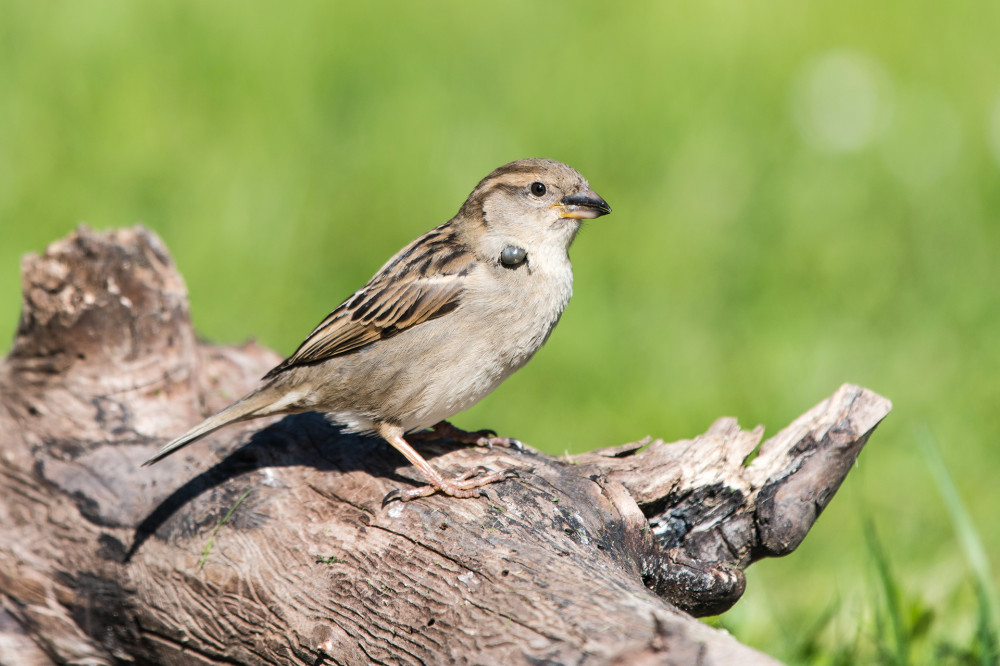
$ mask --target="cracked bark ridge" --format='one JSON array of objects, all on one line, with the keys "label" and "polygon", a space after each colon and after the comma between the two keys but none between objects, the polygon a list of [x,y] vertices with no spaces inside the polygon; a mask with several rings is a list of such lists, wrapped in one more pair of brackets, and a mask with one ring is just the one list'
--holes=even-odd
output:
[{"label": "cracked bark ridge", "polygon": [[482,449],[435,444],[421,449],[441,471],[453,472],[476,465],[518,470],[520,477],[490,487],[480,499],[460,500],[437,496],[382,508],[379,502],[392,488],[423,481],[384,441],[344,434],[314,413],[229,427],[147,470],[138,467],[161,443],[249,389],[280,358],[253,344],[230,348],[200,344],[192,332],[184,286],[159,238],[139,227],[98,234],[84,228],[23,263],[24,308],[16,342],[0,369],[0,663],[328,664],[383,663],[763,664],[775,662],[691,617],[731,606],[744,590],[743,569],[756,559],[794,550],[829,500],[890,403],[867,390],[847,385],[760,446],[751,464],[743,465],[760,440],[763,430],[741,431],[732,419],[720,419],[704,436],[672,444],[648,440],[561,460],[528,450]]},{"label": "cracked bark ridge", "polygon": [[891,402],[866,389],[847,384],[762,444],[763,427],[743,431],[732,418],[718,419],[703,436],[670,444],[649,440],[575,456],[576,461],[599,465],[608,477],[621,483],[639,505],[661,550],[643,564],[643,575],[650,587],[683,609],[700,616],[716,614],[729,608],[745,591],[744,569],[757,559],[786,555],[796,548],[835,493],[877,424],[890,412]]}]

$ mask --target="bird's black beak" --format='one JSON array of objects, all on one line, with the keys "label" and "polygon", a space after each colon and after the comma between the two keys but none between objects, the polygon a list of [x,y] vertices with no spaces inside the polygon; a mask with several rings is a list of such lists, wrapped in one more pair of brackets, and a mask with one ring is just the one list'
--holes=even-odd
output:
[{"label": "bird's black beak", "polygon": [[582,192],[565,196],[560,202],[552,207],[560,209],[560,218],[587,219],[593,219],[611,213],[611,209],[608,203],[593,191],[589,189]]}]

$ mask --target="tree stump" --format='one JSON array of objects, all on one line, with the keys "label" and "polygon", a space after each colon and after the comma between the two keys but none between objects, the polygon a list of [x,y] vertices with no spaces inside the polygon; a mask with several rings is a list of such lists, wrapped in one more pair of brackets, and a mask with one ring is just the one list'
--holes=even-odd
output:
[{"label": "tree stump", "polygon": [[364,664],[368,663],[641,664],[763,664],[775,662],[694,618],[728,609],[744,592],[743,569],[759,558],[791,553],[832,497],[875,427],[891,408],[888,399],[847,384],[761,445],[763,429],[741,430],[733,419],[721,418],[702,436],[673,444],[651,439],[561,459],[533,451],[434,445],[421,448],[443,472],[476,466],[517,470],[519,476],[488,487],[482,498],[462,500],[439,496],[382,507],[381,500],[392,489],[423,480],[382,440],[345,434],[315,413],[247,423],[224,429],[150,469],[139,467],[161,444],[251,388],[281,358],[253,343],[226,348],[197,341],[190,323],[186,291],[161,240],[141,226],[99,234],[84,228],[23,261],[23,313],[12,350],[0,366],[0,663],[7,664]]}]

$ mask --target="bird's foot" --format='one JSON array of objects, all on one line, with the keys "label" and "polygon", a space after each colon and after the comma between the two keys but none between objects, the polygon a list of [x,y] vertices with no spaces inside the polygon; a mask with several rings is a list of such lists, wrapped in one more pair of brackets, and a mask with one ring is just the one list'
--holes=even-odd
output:
[{"label": "bird's foot", "polygon": [[406,502],[417,498],[426,497],[438,492],[460,498],[480,497],[479,487],[502,481],[509,478],[516,478],[519,474],[514,470],[505,470],[500,472],[488,473],[487,469],[481,466],[477,466],[452,479],[442,478],[436,479],[433,484],[407,490],[396,489],[386,495],[382,503],[383,507],[395,500]]},{"label": "bird's foot", "polygon": [[472,432],[461,429],[446,421],[441,421],[433,426],[428,430],[409,435],[410,441],[433,441],[445,439],[459,443],[490,447],[495,446],[523,451],[525,447],[518,439],[504,437],[499,437],[495,431],[487,429]]}]

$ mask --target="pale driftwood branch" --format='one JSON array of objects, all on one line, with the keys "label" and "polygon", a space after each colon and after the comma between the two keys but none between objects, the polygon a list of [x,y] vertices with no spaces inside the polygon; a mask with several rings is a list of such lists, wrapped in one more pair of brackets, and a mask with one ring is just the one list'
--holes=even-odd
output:
[{"label": "pale driftwood branch", "polygon": [[421,480],[389,446],[379,440],[343,434],[315,414],[231,427],[150,469],[138,467],[159,445],[251,387],[279,357],[251,343],[234,349],[197,343],[190,325],[185,288],[161,242],[145,229],[137,228],[99,234],[83,229],[23,264],[24,307],[15,345],[0,368],[0,651],[29,663],[384,663],[765,664],[772,660],[692,618],[733,605],[744,589],[743,571],[753,560],[794,550],[833,495],[874,428],[890,409],[888,400],[847,384],[755,451],[763,430],[741,431],[733,419],[722,419],[696,439],[672,444],[644,441],[561,460],[541,453],[434,446],[424,449],[444,471],[475,466],[518,470],[519,477],[491,487],[481,499],[459,500],[439,496],[383,508],[380,501],[392,488]]}]

